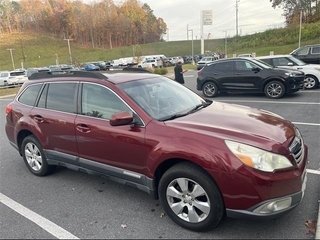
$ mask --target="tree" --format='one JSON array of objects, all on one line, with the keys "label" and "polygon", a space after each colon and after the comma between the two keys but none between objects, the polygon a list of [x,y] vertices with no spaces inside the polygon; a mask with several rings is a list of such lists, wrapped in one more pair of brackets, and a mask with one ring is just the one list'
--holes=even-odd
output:
[{"label": "tree", "polygon": [[304,23],[308,23],[315,22],[319,20],[319,0],[270,0],[271,3],[273,8],[280,7],[282,7],[284,11],[283,16],[285,17],[287,25],[295,24],[299,23],[300,15],[300,10],[303,15],[303,21]]}]

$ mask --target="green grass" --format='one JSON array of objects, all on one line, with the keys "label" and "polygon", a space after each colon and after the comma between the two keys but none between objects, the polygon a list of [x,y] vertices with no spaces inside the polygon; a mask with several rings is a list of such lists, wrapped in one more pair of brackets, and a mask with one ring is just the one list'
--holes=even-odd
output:
[{"label": "green grass", "polygon": [[14,88],[1,88],[0,91],[0,97],[3,96],[12,95],[17,94],[20,88],[21,87],[16,87]]},{"label": "green grass", "polygon": [[[20,68],[23,62],[24,68],[33,67],[38,67],[52,65],[56,64],[56,53],[58,56],[60,64],[68,64],[70,61],[67,41],[47,34],[20,32],[8,34],[0,33],[0,70],[12,70],[13,67],[11,59],[10,53],[7,49],[12,48],[12,50],[15,68]],[[70,41],[71,50],[73,62],[80,64],[90,61],[107,60],[111,60],[123,57],[138,56],[156,54],[163,54],[169,57],[191,55],[192,51],[192,44],[191,40],[187,41],[181,41],[161,42],[131,46],[110,49],[108,45],[101,49],[81,46],[74,41]],[[231,38],[227,40],[227,53],[229,57],[243,53],[256,53],[256,56],[269,55],[271,50],[276,54],[287,54],[298,47],[298,28],[295,26],[287,29],[281,29],[269,30],[265,32],[252,35],[235,38]],[[320,29],[316,24],[309,24],[303,26],[301,45],[312,44],[319,43]],[[212,52],[224,52],[225,44],[225,39],[212,39],[204,41],[204,50]],[[201,45],[200,40],[193,40],[194,50],[194,54],[200,54],[201,50]]]}]

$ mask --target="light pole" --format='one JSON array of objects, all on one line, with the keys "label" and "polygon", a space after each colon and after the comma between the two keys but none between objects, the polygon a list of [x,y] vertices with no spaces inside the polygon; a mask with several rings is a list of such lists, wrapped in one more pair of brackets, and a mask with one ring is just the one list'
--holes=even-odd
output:
[{"label": "light pole", "polygon": [[70,46],[70,41],[73,39],[63,39],[66,40],[68,43],[68,47],[70,60],[70,64],[72,64],[72,58]]},{"label": "light pole", "polygon": [[193,38],[193,29],[188,29],[188,33],[190,30],[192,34],[192,64],[194,65],[195,64],[194,61],[194,51]]},{"label": "light pole", "polygon": [[59,65],[59,61],[58,54],[53,54],[56,56],[56,60],[54,61],[56,61],[56,65]]},{"label": "light pole", "polygon": [[300,18],[299,33],[299,47],[300,49],[301,41],[301,33],[302,19],[302,10],[300,7]]},{"label": "light pole", "polygon": [[227,58],[227,31],[226,30],[221,32],[225,32],[225,58]]},{"label": "light pole", "polygon": [[11,58],[13,69],[14,71],[15,68],[13,56],[12,51],[16,49],[8,49],[6,50],[10,51]]}]

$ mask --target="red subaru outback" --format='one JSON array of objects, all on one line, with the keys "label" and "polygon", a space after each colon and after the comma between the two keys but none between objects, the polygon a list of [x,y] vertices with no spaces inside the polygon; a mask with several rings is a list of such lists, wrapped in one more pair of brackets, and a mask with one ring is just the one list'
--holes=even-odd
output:
[{"label": "red subaru outback", "polygon": [[213,228],[220,222],[223,216],[257,219],[275,218],[291,210],[299,204],[303,197],[306,184],[306,167],[308,150],[298,129],[289,121],[275,114],[263,110],[213,101],[205,99],[178,83],[162,76],[146,73],[124,73],[106,74],[91,72],[74,71],[66,73],[49,72],[35,73],[24,84],[15,98],[6,108],[6,133],[9,140],[23,158],[28,168],[33,174],[41,176],[48,174],[57,166],[63,166],[76,170],[99,174],[149,193],[160,200],[164,208],[173,221],[185,228],[197,231],[201,231]]}]

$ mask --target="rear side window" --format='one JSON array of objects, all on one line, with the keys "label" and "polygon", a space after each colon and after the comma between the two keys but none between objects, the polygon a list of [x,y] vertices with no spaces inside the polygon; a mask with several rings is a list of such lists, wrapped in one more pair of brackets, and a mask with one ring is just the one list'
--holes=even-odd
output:
[{"label": "rear side window", "polygon": [[76,83],[50,83],[48,89],[47,95],[46,108],[49,109],[65,112],[72,113],[76,113],[77,89],[78,84]]},{"label": "rear side window", "polygon": [[213,66],[214,71],[219,71],[223,72],[228,71],[226,72],[233,71],[233,67],[232,62],[223,62],[221,63],[217,63],[213,65],[214,67]]},{"label": "rear side window", "polygon": [[311,52],[311,54],[320,54],[320,46],[314,46],[316,47],[312,47]]},{"label": "rear side window", "polygon": [[31,106],[34,106],[35,102],[35,101],[42,86],[42,84],[38,84],[36,85],[32,85],[30,86],[19,96],[18,101],[23,104]]}]

